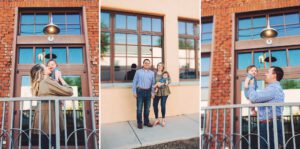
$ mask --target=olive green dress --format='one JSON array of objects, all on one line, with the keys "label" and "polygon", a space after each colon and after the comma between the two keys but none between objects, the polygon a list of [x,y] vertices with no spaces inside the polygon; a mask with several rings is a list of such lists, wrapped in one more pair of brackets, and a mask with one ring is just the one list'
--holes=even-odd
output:
[{"label": "olive green dress", "polygon": [[[162,88],[158,88],[158,90],[155,94],[155,96],[160,96],[158,97],[163,96],[167,96],[171,93],[168,85],[166,85]],[[158,82],[159,82],[162,77],[162,74],[157,74],[157,71],[155,74],[155,81]],[[169,81],[169,85],[170,83],[172,81]]]},{"label": "olive green dress", "polygon": [[[57,81],[53,80],[50,78],[46,78],[39,83],[39,87],[38,96],[72,96],[73,94],[73,89],[69,86],[67,84],[63,85],[60,85]],[[39,111],[39,105],[38,105],[36,110],[35,111],[34,117],[33,128],[38,129],[39,127],[39,114],[41,114],[41,130],[48,134],[49,134],[49,111],[48,113],[49,107],[49,102],[47,101],[42,101],[41,104],[41,111]],[[51,101],[50,106],[51,104],[51,130],[51,134],[55,134],[56,133],[55,120],[55,105],[54,101]],[[63,126],[62,120],[63,116],[61,112],[60,111],[59,117],[60,115],[60,127],[61,131],[64,127]],[[35,133],[39,133],[36,131],[32,132]]]}]

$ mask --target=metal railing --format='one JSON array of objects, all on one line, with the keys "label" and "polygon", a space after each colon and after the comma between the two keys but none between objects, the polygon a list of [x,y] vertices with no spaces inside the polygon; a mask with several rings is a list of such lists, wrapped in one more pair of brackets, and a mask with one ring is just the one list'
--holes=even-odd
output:
[{"label": "metal railing", "polygon": [[[261,149],[278,149],[282,148],[287,149],[295,149],[300,148],[300,117],[299,113],[300,109],[300,102],[295,103],[273,103],[251,104],[242,104],[218,106],[201,107],[201,148],[205,149],[208,148],[213,148],[217,149],[221,148],[225,149],[229,148],[234,149],[256,148]],[[257,115],[251,113],[251,108],[255,108],[257,112]]]},{"label": "metal railing", "polygon": [[94,104],[100,99],[97,97],[18,97],[14,98],[0,98],[0,120],[1,124],[0,137],[0,149],[5,148],[13,149],[30,148],[54,148],[58,149],[63,148],[65,149],[72,148],[98,149],[99,138],[98,134],[99,130],[96,125]]}]

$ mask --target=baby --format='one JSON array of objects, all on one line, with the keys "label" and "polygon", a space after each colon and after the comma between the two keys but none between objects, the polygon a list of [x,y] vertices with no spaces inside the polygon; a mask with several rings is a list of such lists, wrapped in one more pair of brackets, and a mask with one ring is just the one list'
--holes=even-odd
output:
[{"label": "baby", "polygon": [[51,72],[50,77],[60,83],[58,76],[60,75],[58,74],[62,72],[59,70],[57,62],[53,59],[51,59],[47,62],[47,66],[50,68]]},{"label": "baby", "polygon": [[[169,73],[166,71],[165,70],[162,74],[162,79],[161,77],[160,81],[155,84],[155,92],[157,92],[159,88],[163,88],[164,88],[166,84],[169,84],[170,78]],[[160,84],[160,87],[159,86]]]},{"label": "baby", "polygon": [[[255,65],[251,65],[247,67],[247,76],[245,80],[245,88],[248,88],[249,86],[250,81],[253,80],[254,82],[254,89],[256,90],[258,86],[257,85],[257,81],[255,77],[257,74],[257,69]],[[251,108],[251,115],[256,115],[256,113],[255,108]],[[249,97],[248,92],[245,91],[244,94],[245,92],[245,96],[249,101]]]}]

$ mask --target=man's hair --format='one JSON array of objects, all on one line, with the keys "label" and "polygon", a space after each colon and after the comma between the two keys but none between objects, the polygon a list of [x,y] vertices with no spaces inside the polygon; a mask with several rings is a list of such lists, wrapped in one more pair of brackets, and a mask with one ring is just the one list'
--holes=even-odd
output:
[{"label": "man's hair", "polygon": [[276,74],[276,79],[277,81],[281,81],[284,75],[284,72],[282,68],[275,66],[270,67],[273,68],[273,74]]},{"label": "man's hair", "polygon": [[143,62],[143,64],[147,61],[151,62],[150,61],[150,59],[144,59]]},{"label": "man's hair", "polygon": [[254,65],[249,65],[246,70],[247,72],[254,67],[257,67]]}]

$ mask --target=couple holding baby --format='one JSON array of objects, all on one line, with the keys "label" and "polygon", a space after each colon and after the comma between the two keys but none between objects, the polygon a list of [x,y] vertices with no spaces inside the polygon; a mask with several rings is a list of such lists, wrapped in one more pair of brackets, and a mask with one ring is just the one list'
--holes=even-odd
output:
[{"label": "couple holding baby", "polygon": [[[252,104],[259,103],[277,103],[284,102],[284,93],[280,83],[284,75],[282,68],[273,66],[269,69],[265,75],[266,76],[265,80],[268,86],[260,91],[256,91],[257,87],[258,87],[256,77],[257,73],[257,69],[255,65],[251,65],[247,67],[247,76],[245,80],[245,96]],[[272,111],[272,106],[267,107],[258,107],[259,129],[260,144],[260,148],[266,148],[270,147],[270,149],[274,149],[274,143],[278,143],[279,148],[283,148],[282,127],[281,118],[283,110],[282,107],[278,106],[276,107],[276,111]],[[276,120],[274,120],[277,124],[277,130],[273,127],[273,112],[277,113],[276,114]],[[276,130],[278,135],[278,142],[274,142],[274,133]],[[252,115],[256,115],[256,111],[255,108],[251,108]],[[269,129],[269,134],[267,133]]]},{"label": "couple holding baby", "polygon": [[[151,63],[149,59],[145,59],[143,62],[143,67],[140,69],[136,71],[133,81],[133,85],[132,88],[133,94],[137,101],[137,124],[139,129],[143,129],[143,125],[150,127],[160,124],[164,127],[166,123],[165,121],[166,107],[166,103],[167,99],[170,94],[169,83],[170,85],[170,77],[168,72],[164,70],[164,64],[160,62],[157,66],[157,70],[158,71],[154,72],[150,70],[151,66]],[[155,116],[155,121],[152,125],[149,120],[150,107],[151,103],[151,99],[153,99],[153,105]],[[162,119],[161,122],[158,118],[158,107],[159,101],[161,106]],[[144,114],[144,121],[143,123],[142,116],[142,111]],[[143,107],[144,105],[144,109],[143,111]]]}]

